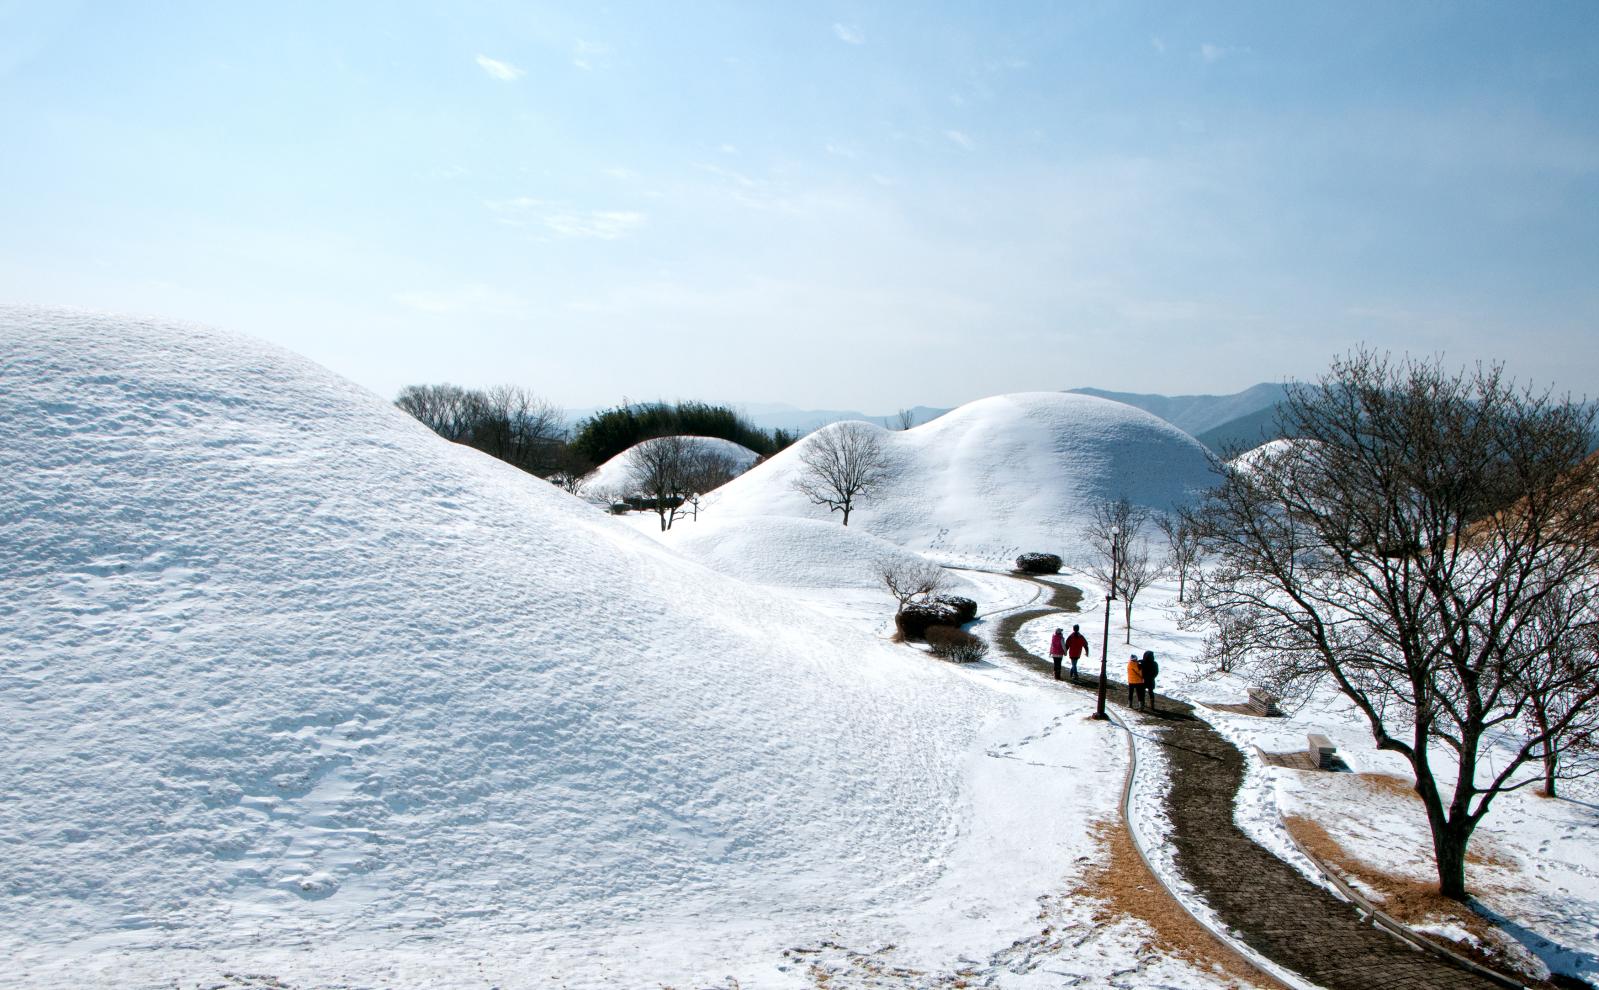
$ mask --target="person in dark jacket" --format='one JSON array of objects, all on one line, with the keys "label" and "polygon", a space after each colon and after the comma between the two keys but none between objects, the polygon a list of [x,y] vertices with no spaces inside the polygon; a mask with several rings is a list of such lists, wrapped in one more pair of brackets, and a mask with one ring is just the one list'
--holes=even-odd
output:
[{"label": "person in dark jacket", "polygon": [[1081,633],[1078,625],[1074,625],[1072,634],[1065,641],[1066,652],[1071,662],[1071,677],[1075,683],[1078,678],[1078,672],[1077,667],[1079,659],[1089,654],[1089,642]]},{"label": "person in dark jacket", "polygon": [[1049,653],[1053,662],[1054,678],[1058,681],[1062,679],[1062,658],[1066,651],[1066,643],[1062,629],[1056,627],[1050,641],[1049,648]]},{"label": "person in dark jacket", "polygon": [[1152,650],[1146,650],[1138,663],[1144,684],[1144,690],[1147,695],[1148,703],[1151,710],[1156,710],[1156,680],[1159,670],[1159,666]]}]

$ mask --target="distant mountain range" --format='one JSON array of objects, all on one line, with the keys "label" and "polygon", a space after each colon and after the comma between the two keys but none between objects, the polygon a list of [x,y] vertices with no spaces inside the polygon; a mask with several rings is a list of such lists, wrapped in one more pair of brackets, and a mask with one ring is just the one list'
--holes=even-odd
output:
[{"label": "distant mountain range", "polygon": [[1215,452],[1241,447],[1246,449],[1278,437],[1276,419],[1278,406],[1286,397],[1288,387],[1279,383],[1261,383],[1237,393],[1225,395],[1165,395],[1114,392],[1088,387],[1068,390],[1074,392],[1117,401],[1142,409],[1186,431]]},{"label": "distant mountain range", "polygon": [[1272,407],[1286,397],[1286,386],[1281,384],[1261,383],[1237,393],[1228,395],[1183,395],[1175,396],[1114,392],[1093,388],[1077,388],[1068,391],[1114,400],[1143,409],[1197,437],[1231,422]]}]

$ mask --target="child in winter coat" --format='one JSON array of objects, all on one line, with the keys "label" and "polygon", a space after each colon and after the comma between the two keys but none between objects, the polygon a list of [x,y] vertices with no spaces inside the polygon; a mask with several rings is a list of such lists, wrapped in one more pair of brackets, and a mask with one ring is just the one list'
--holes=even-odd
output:
[{"label": "child in winter coat", "polygon": [[1132,707],[1136,698],[1137,705],[1142,710],[1145,706],[1145,690],[1142,672],[1137,654],[1132,654],[1127,666],[1128,706]]},{"label": "child in winter coat", "polygon": [[1056,628],[1050,641],[1049,648],[1049,653],[1053,661],[1054,677],[1057,681],[1062,679],[1062,660],[1066,650],[1062,628]]}]

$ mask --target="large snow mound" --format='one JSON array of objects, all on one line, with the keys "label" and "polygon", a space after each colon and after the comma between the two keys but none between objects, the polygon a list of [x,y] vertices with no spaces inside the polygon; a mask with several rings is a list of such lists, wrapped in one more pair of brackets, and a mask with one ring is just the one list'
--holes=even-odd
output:
[{"label": "large snow mound", "polygon": [[[881,538],[833,521],[781,517],[707,516],[698,521],[680,521],[659,539],[680,553],[715,570],[752,583],[781,587],[883,589],[882,572],[885,565],[913,565],[923,558]],[[954,591],[969,593],[964,583]]]},{"label": "large snow mound", "polygon": [[[635,489],[630,478],[630,459],[639,445],[635,445],[611,458],[597,468],[585,483],[584,490],[586,494],[609,496],[625,496]],[[700,449],[721,455],[727,458],[736,473],[743,473],[755,464],[761,455],[738,443],[718,437],[686,436],[683,438]]]},{"label": "large snow mound", "polygon": [[[1155,511],[1169,511],[1216,481],[1205,448],[1187,434],[1151,414],[1119,402],[1071,393],[1033,392],[997,396],[969,403],[925,425],[899,433],[864,424],[879,434],[889,462],[888,480],[856,504],[849,524],[916,551],[1002,563],[1019,551],[1057,552],[1070,562],[1083,560],[1080,532],[1097,504],[1122,497]],[[829,510],[811,503],[793,487],[803,468],[803,451],[825,431],[817,431],[719,490],[709,503],[715,513],[823,518]]]},{"label": "large snow mound", "polygon": [[700,932],[765,918],[795,931],[808,920],[858,916],[931,881],[960,829],[961,785],[977,725],[1007,705],[959,673],[680,558],[546,483],[434,435],[387,402],[300,358],[256,341],[199,328],[61,311],[0,309],[0,658],[0,792],[0,945],[15,966],[98,948],[359,943],[566,928],[574,939],[629,926]]}]

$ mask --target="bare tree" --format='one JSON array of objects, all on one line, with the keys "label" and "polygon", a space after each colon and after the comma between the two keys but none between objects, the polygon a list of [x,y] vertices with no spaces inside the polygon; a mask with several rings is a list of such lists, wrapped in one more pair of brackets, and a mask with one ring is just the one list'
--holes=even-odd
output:
[{"label": "bare tree", "polygon": [[690,510],[692,519],[696,521],[705,494],[712,491],[736,477],[739,473],[736,461],[728,454],[699,443],[691,453],[687,470],[684,499]]},{"label": "bare tree", "polygon": [[814,503],[843,513],[843,524],[847,526],[855,501],[869,493],[886,476],[887,458],[876,428],[861,422],[841,422],[819,430],[809,438],[801,452],[802,469],[794,487]]},{"label": "bare tree", "polygon": [[523,388],[511,385],[500,385],[482,393],[480,418],[474,429],[471,441],[472,445],[498,458],[545,478],[558,469],[566,432],[564,412],[559,407]]},{"label": "bare tree", "polygon": [[879,576],[889,593],[897,602],[899,612],[916,600],[925,600],[948,587],[948,577],[944,569],[932,561],[923,559],[890,557],[880,560],[876,566]]},{"label": "bare tree", "polygon": [[1115,500],[1098,503],[1082,533],[1090,551],[1089,573],[1124,603],[1124,619],[1129,643],[1132,608],[1138,593],[1157,578],[1160,570],[1152,563],[1147,542],[1141,534],[1150,516],[1149,510],[1132,504],[1125,495]]},{"label": "bare tree", "polygon": [[468,442],[483,415],[486,401],[482,393],[445,383],[438,385],[414,385],[404,387],[397,398],[395,404],[442,437],[453,442]]},{"label": "bare tree", "polygon": [[692,461],[695,447],[691,440],[680,436],[666,436],[645,441],[635,446],[628,456],[627,468],[630,485],[645,498],[649,505],[659,515],[662,532],[668,530],[675,519],[689,489]]},{"label": "bare tree", "polygon": [[901,431],[909,430],[915,426],[915,412],[911,409],[900,409],[894,418],[892,428]]},{"label": "bare tree", "polygon": [[885,587],[897,603],[895,617],[896,639],[919,638],[925,628],[925,619],[911,627],[907,624],[907,608],[926,602],[948,586],[947,574],[942,567],[926,559],[888,557],[877,561],[877,572]]},{"label": "bare tree", "polygon": [[583,495],[594,475],[596,465],[570,444],[562,444],[558,451],[555,470],[550,476],[550,480],[559,485],[571,495]]},{"label": "bare tree", "polygon": [[1179,603],[1185,602],[1187,580],[1197,561],[1200,549],[1199,534],[1191,521],[1180,514],[1160,514],[1155,517],[1156,525],[1167,541],[1166,561],[1170,571],[1176,575],[1179,581]]},{"label": "bare tree", "polygon": [[446,439],[470,446],[544,478],[560,470],[561,456],[567,444],[563,410],[521,387],[505,385],[482,391],[444,384],[404,387],[395,404]]},{"label": "bare tree", "polygon": [[[1599,462],[1586,456],[1593,411],[1506,382],[1497,366],[1449,374],[1435,361],[1404,360],[1360,352],[1335,362],[1319,384],[1293,387],[1282,411],[1284,431],[1300,441],[1244,470],[1228,470],[1191,517],[1214,564],[1196,588],[1197,612],[1234,623],[1231,635],[1212,640],[1212,648],[1243,650],[1234,660],[1280,693],[1305,699],[1320,684],[1331,683],[1364,715],[1378,748],[1406,758],[1429,822],[1442,895],[1464,900],[1468,840],[1498,795],[1539,781],[1535,766],[1593,710],[1595,689],[1562,676],[1549,683],[1573,683],[1564,703],[1547,708],[1548,724],[1523,732],[1531,703],[1526,664],[1561,644],[1536,622],[1557,590],[1590,608],[1599,592]],[[1433,766],[1435,746],[1450,753],[1442,768]]]},{"label": "bare tree", "polygon": [[1523,718],[1524,730],[1531,741],[1541,745],[1541,753],[1535,754],[1543,764],[1543,796],[1556,797],[1558,780],[1583,777],[1599,771],[1599,763],[1592,758],[1599,739],[1599,704],[1593,703],[1599,692],[1599,617],[1593,601],[1582,601],[1558,587],[1538,606],[1522,638],[1527,647],[1505,660],[1526,700]]},{"label": "bare tree", "polygon": [[1152,552],[1147,540],[1140,536],[1128,541],[1122,552],[1122,561],[1119,569],[1117,595],[1123,603],[1124,611],[1125,642],[1130,644],[1132,611],[1135,601],[1139,594],[1163,575],[1164,568]]}]

